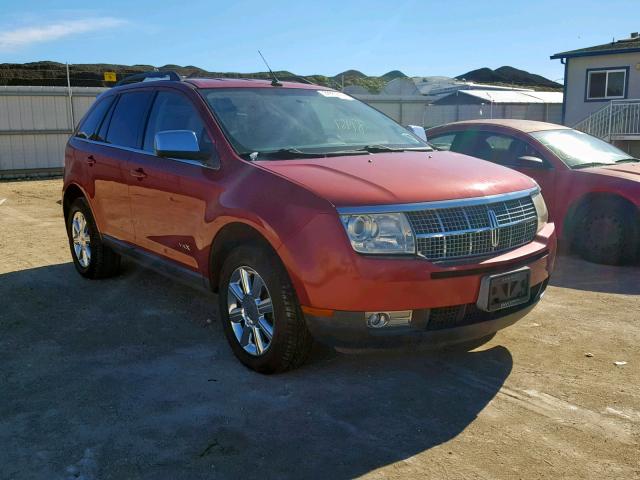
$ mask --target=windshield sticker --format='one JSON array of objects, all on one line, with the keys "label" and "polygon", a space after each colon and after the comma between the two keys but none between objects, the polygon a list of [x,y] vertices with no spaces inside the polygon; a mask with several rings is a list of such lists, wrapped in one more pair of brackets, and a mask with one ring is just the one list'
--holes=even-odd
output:
[{"label": "windshield sticker", "polygon": [[318,90],[318,93],[323,96],[328,97],[339,98],[345,100],[354,100],[353,98],[341,92],[335,91],[328,91]]},{"label": "windshield sticker", "polygon": [[356,118],[339,118],[333,120],[338,130],[343,131],[349,131],[354,132],[361,135],[365,133],[364,122]]}]

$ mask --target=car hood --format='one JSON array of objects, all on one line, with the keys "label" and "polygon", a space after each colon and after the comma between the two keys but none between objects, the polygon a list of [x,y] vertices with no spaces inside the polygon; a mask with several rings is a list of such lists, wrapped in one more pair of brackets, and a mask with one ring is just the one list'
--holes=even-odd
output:
[{"label": "car hood", "polygon": [[464,155],[451,152],[397,152],[366,155],[359,155],[297,160],[260,161],[256,163],[262,167],[307,188],[337,206],[375,205],[432,201],[486,196],[528,189],[536,185],[532,179],[513,170],[488,162]]},{"label": "car hood", "polygon": [[640,181],[640,162],[635,163],[625,163],[617,165],[596,167],[587,169],[584,170],[592,173],[599,174],[632,180]]}]

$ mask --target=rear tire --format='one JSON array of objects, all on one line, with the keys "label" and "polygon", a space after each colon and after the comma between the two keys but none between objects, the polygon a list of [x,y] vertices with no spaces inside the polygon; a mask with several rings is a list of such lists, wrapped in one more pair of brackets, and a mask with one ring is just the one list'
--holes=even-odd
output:
[{"label": "rear tire", "polygon": [[83,277],[93,279],[106,278],[116,275],[119,270],[121,257],[101,242],[101,236],[87,202],[85,198],[77,198],[70,206],[66,220],[67,233],[72,257],[76,269]]},{"label": "rear tire", "polygon": [[593,205],[590,209],[584,208],[573,234],[578,253],[585,259],[595,263],[614,265],[618,265],[635,262],[638,258],[640,238],[640,221],[638,212],[634,212],[632,208],[622,202],[608,201]]},{"label": "rear tire", "polygon": [[225,335],[236,357],[247,367],[261,373],[268,374],[294,369],[303,364],[308,357],[313,343],[312,338],[307,328],[292,285],[286,271],[274,253],[267,248],[254,244],[238,246],[230,252],[223,264],[220,277],[219,298],[221,321]]}]

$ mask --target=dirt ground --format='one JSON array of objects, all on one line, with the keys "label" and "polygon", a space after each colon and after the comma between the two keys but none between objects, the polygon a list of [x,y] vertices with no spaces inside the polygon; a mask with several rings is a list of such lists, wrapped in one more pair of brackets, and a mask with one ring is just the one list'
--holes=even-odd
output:
[{"label": "dirt ground", "polygon": [[347,355],[319,349],[311,363],[292,373],[266,377],[243,368],[229,350],[217,319],[214,298],[128,263],[119,278],[89,282],[76,274],[71,263],[59,204],[61,181],[0,182],[0,479],[258,478],[480,478],[640,479],[640,267],[617,268],[593,265],[568,256],[560,256],[552,283],[539,307],[515,325],[499,333],[490,343],[470,353],[389,352]]}]

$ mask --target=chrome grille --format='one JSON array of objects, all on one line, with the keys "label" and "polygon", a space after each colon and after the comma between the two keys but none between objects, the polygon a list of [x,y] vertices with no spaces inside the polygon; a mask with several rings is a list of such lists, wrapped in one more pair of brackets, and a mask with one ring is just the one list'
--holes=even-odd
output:
[{"label": "chrome grille", "polygon": [[407,212],[407,216],[415,233],[418,253],[430,260],[445,260],[489,254],[506,250],[529,243],[534,238],[537,228],[537,214],[531,196],[526,196],[519,198],[457,207],[437,208]]}]

